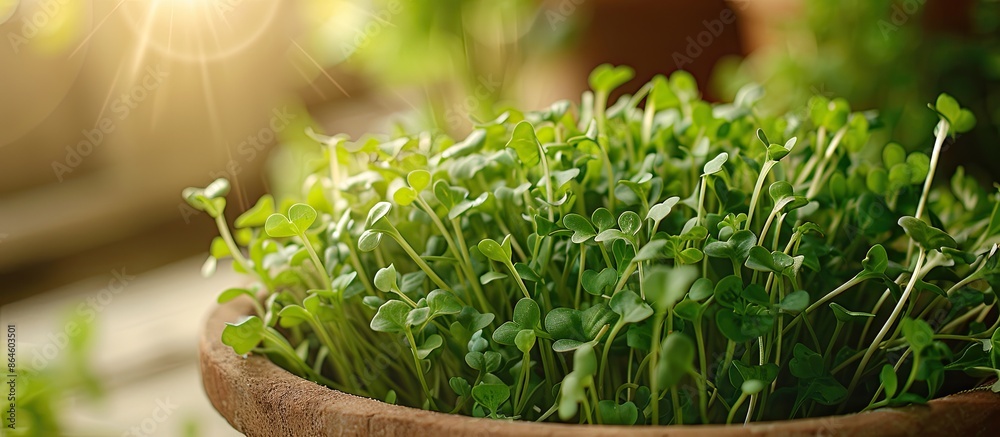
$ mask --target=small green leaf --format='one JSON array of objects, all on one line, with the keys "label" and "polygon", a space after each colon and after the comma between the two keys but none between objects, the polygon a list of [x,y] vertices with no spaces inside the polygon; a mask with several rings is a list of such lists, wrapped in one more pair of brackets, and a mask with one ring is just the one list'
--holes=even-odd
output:
[{"label": "small green leaf", "polygon": [[656,266],[646,272],[643,281],[644,292],[647,299],[657,311],[663,312],[674,306],[692,288],[691,284],[699,277],[699,270],[693,266],[684,266],[672,268],[661,266]]},{"label": "small green leaf", "polygon": [[660,383],[665,387],[671,387],[676,386],[685,375],[693,369],[696,348],[693,341],[687,336],[679,332],[671,332],[662,342],[659,359],[657,363],[657,371]]},{"label": "small green leaf", "polygon": [[363,296],[362,302],[365,306],[373,310],[377,310],[385,301],[385,300],[377,296]]},{"label": "small green leaf", "polygon": [[593,90],[598,92],[607,93],[629,81],[634,77],[634,71],[631,67],[625,66],[614,66],[610,64],[601,64],[592,71],[588,80],[590,86]]},{"label": "small green leaf", "polygon": [[833,311],[836,318],[840,321],[845,323],[850,322],[859,322],[864,321],[867,319],[875,317],[874,314],[850,311],[836,303],[830,303],[830,306]]},{"label": "small green leaf", "polygon": [[388,265],[390,266],[378,270],[374,278],[374,284],[380,291],[389,292],[397,287],[397,272],[393,264]]},{"label": "small green leaf", "polygon": [[906,163],[910,170],[911,177],[910,184],[918,184],[924,181],[930,169],[930,158],[925,154],[918,152],[914,152],[909,155],[906,160]]},{"label": "small green leaf", "polygon": [[471,385],[465,378],[456,376],[449,379],[449,385],[456,394],[456,395],[466,397],[471,395]]},{"label": "small green leaf", "polygon": [[481,352],[475,351],[466,355],[466,362],[474,369],[487,373],[492,372],[500,368],[502,356],[498,352],[490,351]]},{"label": "small green leaf", "polygon": [[704,166],[703,171],[703,175],[711,175],[720,172],[728,159],[729,155],[725,152],[721,152],[721,153],[711,160],[707,162]]},{"label": "small green leaf", "polygon": [[[658,259],[664,257],[663,250],[667,244],[667,240],[661,239],[657,239],[649,242],[640,248],[632,260],[633,263]],[[696,248],[687,248],[696,250]]]},{"label": "small green leaf", "polygon": [[467,199],[461,200],[452,207],[448,214],[449,220],[453,220],[461,216],[470,210],[484,204],[489,198],[490,194],[485,192],[476,198],[471,200]]},{"label": "small green leaf", "polygon": [[704,253],[700,250],[694,247],[690,247],[685,249],[676,255],[676,259],[679,264],[683,264],[687,265],[694,264],[701,261],[704,257]]},{"label": "small green leaf", "polygon": [[584,375],[592,375],[596,373],[598,369],[597,362],[597,358],[593,346],[588,343],[576,349],[573,360],[573,373],[576,373]]},{"label": "small green leaf", "polygon": [[369,211],[365,224],[365,229],[369,228],[376,223],[387,216],[390,211],[392,207],[390,203],[382,201],[375,204]]},{"label": "small green leaf", "polygon": [[523,329],[517,322],[508,321],[505,322],[493,332],[492,337],[494,342],[505,345],[513,345],[517,334]]},{"label": "small green leaf", "polygon": [[223,304],[231,301],[241,296],[249,296],[251,299],[255,297],[252,292],[244,288],[229,288],[224,291],[218,296],[217,301],[218,303]]},{"label": "small green leaf", "polygon": [[914,351],[915,354],[919,354],[923,349],[931,345],[933,341],[934,331],[926,321],[907,317],[901,323],[903,334],[907,342]]},{"label": "small green leaf", "polygon": [[406,321],[406,325],[415,327],[423,325],[430,317],[430,309],[426,307],[418,307],[410,310],[407,315]]},{"label": "small green leaf", "polygon": [[480,276],[480,284],[485,285],[496,280],[504,279],[508,277],[506,274],[493,271],[489,271]]},{"label": "small green leaf", "polygon": [[425,170],[418,169],[410,172],[407,176],[407,184],[417,192],[420,192],[427,188],[430,184],[431,178],[431,174]]},{"label": "small green leaf", "polygon": [[741,391],[746,394],[750,395],[754,395],[760,392],[764,389],[765,385],[762,381],[754,379],[750,379],[743,382],[741,386]]},{"label": "small green leaf", "polygon": [[898,382],[894,367],[889,364],[885,364],[881,369],[879,377],[880,381],[884,387],[886,398],[890,399],[894,398],[898,388]]},{"label": "small green leaf", "polygon": [[911,216],[904,216],[899,219],[898,223],[912,240],[926,250],[939,250],[944,247],[957,248],[957,242],[945,232]]},{"label": "small green leaf", "polygon": [[809,379],[823,377],[825,374],[823,359],[820,355],[801,343],[796,343],[793,349],[793,357],[788,363],[789,369],[793,376],[802,379]]},{"label": "small green leaf", "polygon": [[766,147],[770,145],[771,144],[764,132],[763,129],[758,128],[756,131],[756,134],[758,138],[763,144]]},{"label": "small green leaf", "polygon": [[639,295],[629,290],[622,290],[614,295],[610,301],[610,305],[613,311],[621,316],[621,320],[627,323],[637,323],[647,318],[653,314],[653,309],[647,304],[643,302]]},{"label": "small green leaf", "polygon": [[251,316],[238,323],[227,323],[222,333],[222,340],[223,344],[232,347],[237,354],[241,355],[246,354],[252,350],[264,338],[264,324],[262,320],[256,316]]},{"label": "small green leaf", "polygon": [[702,310],[702,305],[695,301],[690,299],[684,299],[673,308],[674,314],[685,320],[692,321],[696,321]]},{"label": "small green leaf", "polygon": [[642,221],[638,215],[632,211],[626,211],[618,218],[618,223],[620,228],[626,235],[633,236],[637,234],[641,227]]},{"label": "small green leaf", "polygon": [[653,229],[655,229],[657,224],[661,221],[668,215],[671,213],[673,207],[679,202],[680,198],[676,196],[674,196],[652,206],[651,206],[645,219],[654,221]]},{"label": "small green leaf", "polygon": [[888,266],[888,260],[887,253],[883,246],[879,244],[876,244],[871,247],[867,253],[866,257],[862,262],[863,269],[868,272],[878,273],[880,274],[885,272]]},{"label": "small green leaf", "polygon": [[574,351],[581,347],[587,343],[581,341],[569,339],[561,339],[554,341],[552,347],[553,351],[560,353],[565,352]]},{"label": "small green leaf", "polygon": [[649,96],[650,102],[657,111],[673,107],[679,107],[680,101],[669,85],[666,79],[663,75],[656,75],[652,80],[652,89]]},{"label": "small green leaf", "polygon": [[484,239],[478,244],[478,248],[481,253],[491,260],[498,262],[505,263],[505,264],[510,262],[510,257],[505,252],[499,243],[491,239]]},{"label": "small green leaf", "polygon": [[990,339],[990,358],[993,368],[1000,368],[1000,329],[996,329],[992,335]]},{"label": "small green leaf", "polygon": [[416,190],[410,187],[399,187],[392,195],[393,201],[398,205],[403,206],[407,206],[413,203],[416,199],[418,195]]},{"label": "small green leaf", "polygon": [[463,309],[462,303],[452,294],[443,290],[438,289],[430,292],[427,297],[427,303],[432,317],[444,315],[459,314]]},{"label": "small green leaf", "polygon": [[210,256],[219,259],[226,257],[231,255],[231,252],[225,240],[221,237],[217,236],[218,237],[214,237],[210,246]]},{"label": "small green leaf", "polygon": [[735,256],[736,261],[743,263],[748,258],[751,248],[755,246],[757,242],[757,238],[755,234],[748,230],[735,231],[727,242],[732,252],[731,256]]},{"label": "small green leaf", "polygon": [[433,188],[433,192],[440,203],[450,210],[455,206],[455,204],[465,199],[468,195],[467,191],[451,187],[446,181],[442,179],[434,183]]},{"label": "small green leaf", "polygon": [[906,152],[904,148],[897,143],[889,143],[882,149],[882,163],[885,168],[891,168],[897,165],[905,162],[906,156]]},{"label": "small green leaf", "polygon": [[774,316],[765,313],[757,314],[738,314],[727,308],[721,308],[716,315],[716,324],[725,337],[738,343],[742,343],[763,335],[770,331],[774,323]]},{"label": "small green leaf", "polygon": [[443,338],[437,334],[433,334],[428,337],[421,345],[417,347],[417,355],[419,359],[426,359],[430,354],[432,352],[443,345]]},{"label": "small green leaf", "polygon": [[746,301],[765,306],[770,305],[770,298],[766,290],[762,284],[751,283],[742,291],[741,295]]},{"label": "small green leaf", "polygon": [[579,409],[579,404],[586,399],[585,387],[583,379],[589,379],[588,375],[582,375],[575,372],[571,372],[563,378],[560,387],[560,392],[558,408],[558,415],[561,420],[566,421],[576,415]]},{"label": "small green leaf", "polygon": [[512,320],[524,329],[532,329],[538,325],[540,318],[540,310],[538,305],[534,300],[527,298],[521,298],[515,306]]},{"label": "small green leaf", "polygon": [[574,232],[571,238],[571,242],[578,244],[586,242],[597,235],[597,233],[594,228],[588,220],[582,216],[570,213],[563,217],[563,225],[568,229]]},{"label": "small green leaf", "polygon": [[491,324],[495,318],[495,314],[489,313],[483,314],[478,312],[474,307],[465,306],[457,317],[457,322],[469,332],[475,332],[485,328]]},{"label": "small green leaf", "polygon": [[781,200],[794,195],[794,191],[790,183],[783,181],[778,181],[771,184],[768,190],[770,196],[772,200],[776,203]]},{"label": "small green leaf", "polygon": [[783,311],[791,313],[798,313],[806,309],[809,304],[809,293],[804,290],[797,290],[785,296],[777,306],[777,307]]},{"label": "small green leaf", "polygon": [[954,120],[951,121],[952,129],[957,133],[962,133],[967,132],[974,128],[977,122],[975,115],[969,109],[962,109]]},{"label": "small green leaf", "polygon": [[389,300],[380,307],[370,323],[370,328],[375,331],[384,332],[403,332],[406,328],[406,322],[408,314],[411,308],[404,302],[397,300]]},{"label": "small green leaf", "polygon": [[534,331],[530,329],[523,329],[516,334],[514,341],[515,346],[524,354],[529,353],[536,341],[536,335]]},{"label": "small green leaf", "polygon": [[514,128],[511,139],[507,143],[506,147],[513,149],[516,153],[521,163],[527,167],[533,167],[539,164],[540,160],[541,146],[537,138],[533,125],[529,122],[525,121],[521,121]]},{"label": "small green leaf", "polygon": [[584,290],[593,295],[601,295],[612,290],[618,279],[617,273],[614,268],[606,267],[599,273],[592,270],[585,270],[583,274],[583,286]]},{"label": "small green leaf", "polygon": [[943,93],[938,96],[935,105],[935,109],[944,116],[949,119],[949,121],[957,119],[961,110],[961,109],[957,101],[950,95]]},{"label": "small green leaf", "polygon": [[866,187],[873,192],[880,195],[887,193],[889,185],[889,178],[886,170],[879,168],[874,168],[866,175]]},{"label": "small green leaf", "polygon": [[230,184],[228,180],[224,178],[218,178],[204,188],[203,192],[204,196],[209,199],[213,199],[225,197],[230,192]]},{"label": "small green leaf", "polygon": [[[466,347],[472,352],[480,352],[480,356],[488,347],[489,343],[486,339],[482,337],[482,330],[477,330],[471,335]],[[481,368],[476,367],[477,371]]]},{"label": "small green leaf", "polygon": [[253,207],[246,211],[237,218],[234,223],[236,228],[240,228],[259,227],[265,224],[269,216],[275,212],[274,200],[270,194],[264,194]]},{"label": "small green leaf", "polygon": [[[553,189],[558,190],[575,178],[580,174],[580,168],[570,168],[572,169],[551,172],[551,178],[553,182]],[[536,186],[543,187],[547,185],[547,179],[543,177]]]},{"label": "small green leaf", "polygon": [[444,159],[450,159],[465,156],[480,150],[485,143],[487,135],[487,130],[482,128],[473,130],[463,141],[459,142],[444,150],[440,156]]},{"label": "small green leaf", "polygon": [[299,233],[304,233],[315,221],[317,217],[317,212],[313,207],[307,204],[299,203],[290,206],[288,213],[288,218],[291,222],[298,229]]},{"label": "small green leaf", "polygon": [[545,317],[544,324],[545,330],[556,339],[570,339],[580,341],[587,340],[583,331],[580,311],[571,308],[559,307],[548,312]]},{"label": "small green leaf", "polygon": [[377,248],[382,238],[382,234],[383,233],[369,230],[365,230],[361,235],[358,242],[358,249],[363,252],[370,252]]},{"label": "small green leaf", "polygon": [[611,425],[634,425],[638,418],[638,410],[635,404],[630,401],[620,405],[611,400],[601,400],[598,404],[599,412],[604,424]]},{"label": "small green leaf", "polygon": [[769,384],[776,380],[779,373],[779,367],[773,363],[769,363],[762,365],[757,365],[751,366],[744,364],[738,360],[734,360],[732,369],[729,375],[731,383],[735,386],[741,386],[746,380],[759,380],[766,384]]},{"label": "small green leaf", "polygon": [[270,237],[275,238],[291,237],[299,234],[299,230],[295,226],[288,218],[276,212],[268,217],[265,223],[265,231]]},{"label": "small green leaf", "polygon": [[713,293],[717,302],[724,307],[733,309],[740,300],[743,288],[743,283],[739,276],[734,275],[730,275],[721,279],[715,286]]},{"label": "small green leaf", "polygon": [[471,392],[474,400],[485,408],[490,411],[491,415],[495,416],[497,411],[503,403],[507,401],[510,396],[510,388],[504,384],[481,384],[472,388]]},{"label": "small green leaf", "polygon": [[767,147],[766,152],[766,156],[769,161],[779,161],[790,153],[789,149],[779,144],[772,144]]},{"label": "small green leaf", "polygon": [[691,286],[688,296],[691,299],[695,301],[701,301],[713,295],[714,291],[714,285],[710,279],[705,277],[696,279]]},{"label": "small green leaf", "polygon": [[889,169],[888,177],[890,190],[899,190],[911,184],[911,180],[913,179],[910,166],[905,163],[895,165]]},{"label": "small green leaf", "polygon": [[753,246],[749,252],[749,256],[745,263],[746,266],[754,270],[768,272],[778,272],[779,270],[775,264],[771,253],[765,248],[761,246]]},{"label": "small green leaf", "polygon": [[615,218],[608,209],[602,207],[595,210],[592,214],[591,220],[599,232],[602,232],[609,229],[615,225]]},{"label": "small green leaf", "polygon": [[599,243],[610,242],[617,240],[621,240],[630,241],[630,236],[622,231],[615,229],[607,229],[598,234],[595,238],[595,241]]}]

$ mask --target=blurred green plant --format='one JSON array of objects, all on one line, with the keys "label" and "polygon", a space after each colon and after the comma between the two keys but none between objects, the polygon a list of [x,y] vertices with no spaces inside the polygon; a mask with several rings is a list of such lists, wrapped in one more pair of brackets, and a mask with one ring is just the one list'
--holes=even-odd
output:
[{"label": "blurred green plant", "polygon": [[[575,16],[562,17],[559,26],[549,26],[539,2],[532,0],[375,0],[364,2],[345,0],[331,2],[315,1],[310,11],[323,9],[330,18],[330,23],[313,32],[309,41],[320,59],[329,64],[338,64],[377,84],[391,87],[418,86],[423,88],[429,108],[418,115],[428,116],[419,128],[441,128],[447,131],[468,131],[468,116],[481,120],[493,119],[497,114],[494,104],[511,97],[527,59],[545,54],[565,45],[574,29]],[[331,27],[338,29],[335,35],[326,30]]]},{"label": "blurred green plant", "polygon": [[[33,437],[68,435],[70,430],[66,427],[64,414],[67,399],[74,397],[95,401],[102,399],[104,394],[103,386],[90,365],[93,351],[93,323],[75,312],[67,318],[63,326],[76,326],[71,330],[64,330],[66,344],[62,346],[51,343],[52,347],[59,347],[54,357],[33,357],[27,354],[19,354],[16,381],[16,426],[10,430],[8,414],[4,414],[3,435]],[[43,363],[39,368],[37,363]]]},{"label": "blurred green plant", "polygon": [[[731,99],[740,87],[750,82],[763,83],[770,97],[766,105],[773,110],[782,111],[802,106],[812,95],[842,96],[858,107],[877,109],[877,123],[887,126],[875,138],[883,143],[893,138],[909,150],[919,150],[933,141],[933,133],[925,128],[935,122],[935,115],[924,110],[924,105],[942,91],[954,96],[971,110],[978,122],[963,141],[979,150],[969,154],[996,157],[995,142],[1000,133],[1000,2],[993,0],[941,1],[893,0],[803,0],[784,3],[801,9],[801,14],[776,26],[779,44],[753,52],[744,62],[729,60],[718,64],[712,86],[724,99]],[[1000,170],[997,165],[980,161],[993,173]],[[772,3],[765,2],[751,7],[768,8]]]}]

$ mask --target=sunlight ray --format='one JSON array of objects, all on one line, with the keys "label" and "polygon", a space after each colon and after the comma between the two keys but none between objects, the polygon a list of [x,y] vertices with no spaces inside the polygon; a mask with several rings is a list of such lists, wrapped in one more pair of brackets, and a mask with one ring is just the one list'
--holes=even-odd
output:
[{"label": "sunlight ray", "polygon": [[120,0],[111,11],[100,21],[94,27],[77,47],[70,53],[69,57],[75,56],[89,41],[110,17],[124,4],[126,0]]},{"label": "sunlight ray", "polygon": [[346,96],[350,98],[350,94],[322,67],[311,55],[294,40],[290,40],[294,46],[298,48],[314,66],[316,66],[323,75],[328,79]]}]

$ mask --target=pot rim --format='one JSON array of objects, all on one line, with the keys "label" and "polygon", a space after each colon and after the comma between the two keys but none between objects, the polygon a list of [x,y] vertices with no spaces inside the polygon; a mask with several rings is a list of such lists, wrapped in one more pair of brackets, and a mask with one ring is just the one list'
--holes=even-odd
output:
[{"label": "pot rim", "polygon": [[260,355],[239,356],[220,341],[224,325],[252,312],[252,304],[248,297],[214,307],[198,342],[203,386],[213,406],[236,430],[252,435],[411,435],[415,433],[460,435],[536,435],[585,437],[611,435],[731,436],[751,434],[798,435],[890,435],[984,433],[992,426],[1000,426],[1000,396],[988,390],[969,391],[932,400],[926,406],[912,406],[844,415],[736,425],[625,426],[502,421],[429,411],[387,403],[346,393],[317,384],[290,373]]}]

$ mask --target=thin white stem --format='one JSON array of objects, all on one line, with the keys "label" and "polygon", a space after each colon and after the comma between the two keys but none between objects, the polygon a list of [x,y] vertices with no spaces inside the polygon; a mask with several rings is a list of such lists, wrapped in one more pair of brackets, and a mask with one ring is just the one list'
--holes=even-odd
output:
[{"label": "thin white stem", "polygon": [[934,146],[930,160],[928,173],[923,186],[923,191],[916,210],[915,218],[920,219],[924,211],[931,187],[939,158],[940,152],[949,129],[949,123],[942,118],[937,127],[937,133]]},{"label": "thin white stem", "polygon": [[847,126],[846,126],[837,131],[826,150],[822,159],[819,164],[819,166],[816,170],[809,189],[806,195],[807,199],[812,199],[817,193],[822,185],[821,182],[825,179],[824,174],[826,170],[826,166],[841,142],[847,131]]},{"label": "thin white stem", "polygon": [[848,389],[848,394],[852,393],[872,356],[899,316],[906,304],[909,296],[920,276],[920,270],[926,258],[926,251],[921,250],[918,254],[914,275],[910,279],[899,301],[881,329],[867,350],[856,370]]}]

